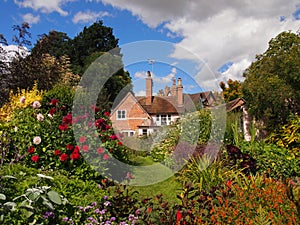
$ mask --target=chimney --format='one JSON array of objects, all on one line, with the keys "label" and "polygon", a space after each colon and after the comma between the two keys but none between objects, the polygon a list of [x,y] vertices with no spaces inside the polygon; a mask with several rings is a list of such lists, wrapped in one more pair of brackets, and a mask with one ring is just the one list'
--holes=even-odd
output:
[{"label": "chimney", "polygon": [[152,92],[153,82],[152,80],[150,71],[147,71],[146,86],[146,105],[151,105],[152,103]]},{"label": "chimney", "polygon": [[177,94],[177,103],[179,107],[183,106],[183,89],[182,82],[181,78],[178,78]]},{"label": "chimney", "polygon": [[175,77],[174,79],[173,77],[173,84],[171,88],[171,96],[176,96],[177,94],[176,81]]}]

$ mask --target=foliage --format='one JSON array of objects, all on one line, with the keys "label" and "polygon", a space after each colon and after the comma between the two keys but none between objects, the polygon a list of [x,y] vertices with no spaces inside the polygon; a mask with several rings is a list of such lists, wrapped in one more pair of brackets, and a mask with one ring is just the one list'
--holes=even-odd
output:
[{"label": "foliage", "polygon": [[[198,145],[206,144],[209,140],[212,133],[212,120],[211,115],[209,110],[201,109],[195,112],[184,115],[178,122],[173,125],[167,127],[163,132],[164,137],[161,141],[154,145],[152,150],[150,154],[154,161],[162,161],[169,157],[174,159],[178,158],[176,155],[177,153],[184,157],[182,158],[187,159],[191,155]],[[175,162],[173,162],[167,162],[171,164]],[[175,152],[175,156],[173,153]]]},{"label": "foliage", "polygon": [[52,177],[41,174],[37,174],[38,179],[34,186],[26,189],[25,192],[18,196],[8,196],[11,201],[9,205],[13,208],[6,214],[1,216],[2,220],[5,224],[18,223],[40,223],[51,224],[59,222],[59,215],[64,212],[65,207],[68,205],[67,199],[60,195],[49,186],[49,181],[54,179]]},{"label": "foliage", "polygon": [[261,142],[260,143],[256,142],[252,144],[248,142],[242,142],[239,146],[242,152],[254,158],[256,162],[256,170],[260,173],[265,174],[270,177],[277,179],[284,178],[289,178],[296,177],[300,176],[300,172],[299,167],[300,159],[293,154],[288,149],[279,147],[273,144],[268,144]]},{"label": "foliage", "polygon": [[259,177],[253,177],[247,178],[246,176],[238,177],[227,181],[220,186],[216,186],[207,191],[197,189],[192,184],[187,183],[180,197],[182,200],[182,205],[177,214],[177,224],[296,224],[296,209],[294,205],[287,197],[286,189],[284,184],[268,178]]},{"label": "foliage", "polygon": [[[18,159],[33,167],[42,167],[48,169],[57,169],[59,168],[70,171],[72,173],[77,173],[78,168],[85,169],[91,168],[84,162],[86,160],[93,168],[97,170],[100,174],[109,168],[110,159],[112,156],[122,161],[127,161],[126,149],[119,140],[119,139],[113,132],[108,112],[100,112],[97,107],[91,105],[90,113],[95,112],[95,119],[86,112],[73,117],[69,110],[70,105],[63,105],[64,101],[68,102],[72,97],[72,93],[66,93],[68,89],[58,88],[46,95],[44,102],[54,94],[65,94],[62,104],[58,98],[54,98],[43,107],[38,101],[26,108],[15,111],[15,116],[6,124],[5,131],[9,137],[11,145],[11,152],[17,151]],[[73,134],[73,129],[78,129],[82,134],[76,141]],[[6,155],[5,162],[11,162],[11,155]],[[119,175],[124,179],[128,171],[124,171]],[[96,129],[91,129],[91,125],[95,125]]]},{"label": "foliage", "polygon": [[263,121],[268,130],[272,130],[278,126],[282,126],[287,120],[290,113],[297,113],[300,109],[300,91],[299,87],[300,55],[300,33],[282,32],[269,42],[269,47],[266,52],[257,56],[256,59],[244,73],[245,78],[246,78],[242,86],[244,97],[248,107],[249,113],[259,120]]},{"label": "foliage", "polygon": [[68,42],[69,50],[69,54],[73,68],[72,69],[74,73],[83,75],[83,69],[85,66],[85,59],[95,52],[107,52],[112,49],[116,48],[118,44],[118,40],[114,37],[112,28],[104,26],[102,21],[100,20],[88,27],[84,27],[82,32],[81,32],[71,40]]},{"label": "foliage", "polygon": [[288,119],[288,120],[287,124],[283,125],[275,134],[275,132],[270,136],[269,141],[276,144],[280,147],[286,148],[290,150],[295,156],[298,156],[300,152],[300,116],[295,115],[291,115]]},{"label": "foliage", "polygon": [[218,85],[221,87],[224,100],[226,101],[224,102],[229,102],[233,100],[238,98],[242,98],[243,96],[242,90],[242,86],[241,82],[236,80],[234,81],[230,79],[227,82],[227,86],[229,87],[226,87],[226,85],[223,81]]},{"label": "foliage", "polygon": [[23,109],[33,104],[34,101],[40,101],[43,97],[44,92],[43,91],[39,91],[37,86],[38,86],[37,82],[33,85],[32,89],[24,89],[20,90],[18,87],[17,93],[14,94],[12,90],[10,93],[9,101],[0,108],[0,121],[9,121],[12,117],[16,110]]},{"label": "foliage", "polygon": [[241,116],[242,116],[240,112],[229,112],[227,113],[226,124],[226,128],[224,136],[224,143],[229,144],[234,144],[232,143],[239,144],[235,142],[238,140],[240,137],[240,129],[239,129],[241,125]]}]

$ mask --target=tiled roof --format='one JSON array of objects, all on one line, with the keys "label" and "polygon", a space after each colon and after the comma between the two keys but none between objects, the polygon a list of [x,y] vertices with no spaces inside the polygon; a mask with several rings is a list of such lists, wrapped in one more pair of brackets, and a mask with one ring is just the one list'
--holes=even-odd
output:
[{"label": "tiled roof", "polygon": [[174,96],[152,96],[152,104],[150,105],[146,105],[146,97],[136,97],[141,106],[150,114],[179,114],[183,112],[183,108],[185,107],[177,107],[177,98]]}]

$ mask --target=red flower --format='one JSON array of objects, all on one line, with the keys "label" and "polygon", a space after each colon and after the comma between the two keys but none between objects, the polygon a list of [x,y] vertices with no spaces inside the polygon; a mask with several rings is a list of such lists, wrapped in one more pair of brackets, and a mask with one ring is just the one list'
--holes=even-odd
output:
[{"label": "red flower", "polygon": [[182,215],[179,209],[176,214],[176,224],[180,225],[178,224],[180,224],[180,220],[182,219]]},{"label": "red flower", "polygon": [[105,129],[108,130],[112,127],[109,125],[105,125]]},{"label": "red flower", "polygon": [[56,112],[56,108],[52,108],[49,110],[49,114],[53,116]]},{"label": "red flower", "polygon": [[32,146],[31,145],[28,149],[28,153],[33,154],[35,150],[36,149]]},{"label": "red flower", "polygon": [[57,156],[61,154],[61,151],[59,150],[55,150],[54,153],[55,156]]},{"label": "red flower", "polygon": [[81,143],[84,143],[86,141],[86,137],[85,136],[81,136],[79,139],[80,144]]},{"label": "red flower", "polygon": [[57,105],[59,102],[60,101],[54,98],[50,101],[50,105]]},{"label": "red flower", "polygon": [[103,115],[109,117],[110,116],[110,112],[104,112]]},{"label": "red flower", "polygon": [[70,113],[67,114],[69,115],[64,116],[62,120],[63,124],[71,124],[72,122],[72,114]]},{"label": "red flower", "polygon": [[109,158],[108,154],[104,154],[103,157],[104,160],[108,160]]},{"label": "red flower", "polygon": [[232,186],[232,181],[230,180],[229,179],[226,183],[226,185],[230,190]]},{"label": "red flower", "polygon": [[120,146],[124,145],[122,143],[122,142],[119,141],[118,144]]},{"label": "red flower", "polygon": [[60,126],[59,124],[59,129],[62,131],[64,131],[68,129],[68,125],[66,124],[61,124]]},{"label": "red flower", "polygon": [[79,153],[80,149],[79,145],[78,147],[77,145],[74,149],[73,153]]},{"label": "red flower", "polygon": [[68,144],[67,143],[66,148],[71,151],[74,149],[74,146],[70,144]]},{"label": "red flower", "polygon": [[74,160],[80,159],[80,154],[77,152],[73,152],[70,157],[73,161]]},{"label": "red flower", "polygon": [[83,145],[82,148],[84,152],[88,152],[89,150],[89,146],[87,145]]},{"label": "red flower", "polygon": [[67,160],[68,159],[68,155],[64,153],[60,155],[60,160],[63,162]]},{"label": "red flower", "polygon": [[103,147],[102,149],[101,147],[97,149],[97,153],[102,154],[104,152]]},{"label": "red flower", "polygon": [[40,157],[37,155],[35,155],[31,157],[31,160],[36,163],[40,160]]},{"label": "red flower", "polygon": [[119,138],[115,135],[112,135],[109,137],[113,140],[117,140]]}]

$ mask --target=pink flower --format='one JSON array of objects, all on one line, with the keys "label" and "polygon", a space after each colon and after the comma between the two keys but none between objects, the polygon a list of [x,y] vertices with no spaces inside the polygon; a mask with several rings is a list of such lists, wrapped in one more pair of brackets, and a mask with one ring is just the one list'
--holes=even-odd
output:
[{"label": "pink flower", "polygon": [[100,154],[102,154],[104,152],[103,147],[102,149],[101,147],[97,149],[97,153]]},{"label": "pink flower", "polygon": [[32,105],[34,109],[40,108],[41,106],[40,102],[38,101],[34,101]]},{"label": "pink flower", "polygon": [[25,103],[26,99],[25,96],[23,96],[20,98],[20,102],[21,104]]},{"label": "pink flower", "polygon": [[108,154],[104,154],[103,157],[104,160],[108,160],[109,158]]},{"label": "pink flower", "polygon": [[39,113],[38,115],[37,113],[37,120],[39,121],[43,121],[44,119],[44,118],[43,114]]},{"label": "pink flower", "polygon": [[89,146],[87,145],[83,145],[82,148],[84,152],[88,152],[89,150]]},{"label": "pink flower", "polygon": [[40,136],[36,136],[35,138],[34,136],[33,142],[35,145],[39,145],[41,142],[41,137]]},{"label": "pink flower", "polygon": [[84,143],[86,141],[86,137],[85,136],[81,136],[79,139],[80,144],[81,143]]}]

